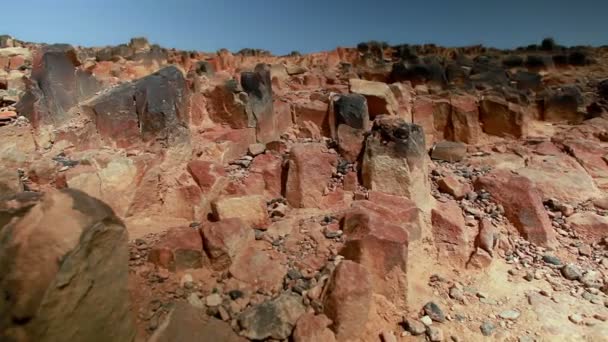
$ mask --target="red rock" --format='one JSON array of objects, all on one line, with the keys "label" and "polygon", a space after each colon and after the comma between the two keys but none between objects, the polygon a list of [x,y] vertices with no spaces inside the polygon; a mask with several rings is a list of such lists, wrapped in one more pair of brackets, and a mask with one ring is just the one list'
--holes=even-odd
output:
[{"label": "red rock", "polygon": [[391,115],[397,115],[399,106],[398,103],[389,87],[386,83],[370,81],[359,79],[350,79],[349,82],[351,92],[354,93],[360,94],[366,97],[370,119],[374,118],[378,115],[386,114]]},{"label": "red rock", "polygon": [[372,287],[369,274],[365,267],[352,261],[344,260],[337,267],[328,284],[328,288],[324,298],[324,314],[334,322],[330,327],[334,332],[337,341],[343,341],[355,339],[364,333],[372,301]]},{"label": "red rock", "polygon": [[469,238],[466,231],[464,218],[461,209],[455,201],[451,200],[444,203],[439,202],[436,208],[432,210],[431,215],[433,237],[435,241],[435,245],[438,249],[440,257],[444,257],[446,261],[453,261],[457,264],[461,263],[463,265],[468,260],[469,242]]},{"label": "red rock", "polygon": [[502,170],[497,170],[478,178],[475,184],[475,189],[484,189],[489,192],[497,203],[503,205],[506,216],[511,222],[527,240],[538,245],[545,246],[553,244],[555,235],[553,228],[543,205],[541,196],[538,190],[530,180],[522,176],[515,175],[510,172]]},{"label": "red rock", "polygon": [[450,101],[452,108],[451,118],[452,122],[454,138],[455,141],[461,142],[469,144],[474,144],[479,142],[482,134],[479,119],[479,115],[478,106],[475,98],[468,95],[458,95],[451,97]]},{"label": "red rock", "polygon": [[311,208],[318,207],[325,189],[337,163],[337,156],[327,151],[325,146],[321,144],[299,144],[292,147],[290,155],[286,189],[286,198],[290,205],[297,208]]},{"label": "red rock", "polygon": [[449,175],[439,179],[438,184],[439,190],[445,193],[452,195],[456,199],[461,199],[465,197],[467,193],[472,192],[472,187],[467,183],[465,183],[463,179],[460,179],[453,175]]},{"label": "red rock", "polygon": [[261,250],[260,247],[250,244],[248,247],[239,252],[237,256],[232,261],[229,271],[232,276],[238,280],[246,283],[254,289],[266,292],[276,291],[283,288],[283,280],[287,272],[285,256],[279,253],[272,251]]},{"label": "red rock", "polygon": [[323,136],[330,136],[329,116],[328,103],[317,100],[312,101],[300,102],[294,104],[293,106],[296,124],[302,126],[306,120],[315,124],[320,130]]},{"label": "red rock", "polygon": [[187,165],[187,170],[192,176],[195,181],[202,191],[207,192],[211,191],[214,187],[224,179],[226,175],[224,168],[222,165],[207,161],[197,160],[192,160]]},{"label": "red rock", "polygon": [[567,218],[567,222],[577,234],[595,242],[607,236],[608,236],[608,218],[591,212],[580,212],[574,214]]},{"label": "red rock", "polygon": [[228,269],[240,251],[245,249],[247,245],[255,240],[253,229],[239,218],[231,218],[216,222],[208,222],[204,223],[200,231],[203,241],[204,250],[211,263],[213,269],[219,271]]},{"label": "red rock", "polygon": [[306,313],[299,318],[298,320],[292,336],[294,342],[334,342],[336,341],[334,333],[327,327],[333,322],[323,314],[319,315],[315,315],[311,313]]},{"label": "red rock", "polygon": [[362,150],[365,137],[363,130],[353,128],[344,124],[338,125],[337,134],[337,140],[340,154],[344,157],[343,158],[350,162],[356,162]]},{"label": "red rock", "polygon": [[492,256],[486,251],[480,248],[477,248],[475,252],[472,255],[470,259],[467,264],[467,268],[485,269],[486,268],[490,266],[492,262]]},{"label": "red rock", "polygon": [[369,191],[367,201],[357,201],[353,203],[353,207],[364,207],[378,213],[386,220],[394,224],[402,226],[408,233],[409,241],[417,240],[422,236],[421,225],[422,212],[413,201],[406,197],[398,196],[376,191]]},{"label": "red rock", "polygon": [[431,152],[431,158],[450,162],[456,162],[461,160],[466,157],[467,151],[467,145],[459,142],[446,141],[442,141],[436,144],[435,144]]},{"label": "red rock", "polygon": [[345,174],[343,182],[345,191],[356,191],[358,188],[359,183],[358,182],[358,177],[356,172],[354,171],[350,171]]},{"label": "red rock", "polygon": [[188,228],[174,228],[169,230],[166,234],[150,251],[147,259],[158,266],[174,271],[179,271],[187,269],[192,269],[201,268],[203,263],[203,243],[200,234],[196,229]]},{"label": "red rock", "polygon": [[18,55],[10,57],[8,64],[10,70],[17,70],[22,66],[25,64],[25,57],[22,55]]},{"label": "red rock", "polygon": [[605,157],[608,153],[606,149],[595,141],[583,139],[567,139],[562,142],[569,152],[581,165],[594,180],[599,188],[604,190],[608,190],[608,164],[606,161]]},{"label": "red rock", "polygon": [[267,193],[273,198],[280,197],[282,192],[282,176],[283,172],[282,159],[277,155],[269,153],[259,155],[254,158],[250,167],[250,173],[261,175],[265,185],[264,187]]},{"label": "red rock", "polygon": [[17,113],[13,111],[2,111],[4,112],[0,112],[0,121],[13,119],[17,117]]},{"label": "red rock", "polygon": [[264,228],[269,224],[269,220],[266,206],[266,202],[262,196],[256,195],[250,195],[246,196],[236,196],[222,197],[214,200],[211,204],[214,216],[218,220],[223,220],[231,218],[240,218],[243,222],[256,228]]},{"label": "red rock", "polygon": [[557,156],[562,154],[563,152],[553,143],[549,141],[545,141],[540,143],[535,146],[534,147],[534,152],[540,155],[545,156]]},{"label": "red rock", "polygon": [[368,270],[374,293],[381,294],[400,308],[405,308],[407,303],[406,299],[407,289],[407,270],[408,234],[404,227],[392,223],[376,213],[366,208],[359,207],[352,209],[345,214],[343,228],[346,238],[346,243],[340,252],[346,259],[354,261],[362,265]]},{"label": "red rock", "polygon": [[283,133],[287,131],[293,124],[291,108],[290,104],[282,100],[276,99],[275,98],[273,107],[275,120],[276,120],[276,129],[279,136]]}]

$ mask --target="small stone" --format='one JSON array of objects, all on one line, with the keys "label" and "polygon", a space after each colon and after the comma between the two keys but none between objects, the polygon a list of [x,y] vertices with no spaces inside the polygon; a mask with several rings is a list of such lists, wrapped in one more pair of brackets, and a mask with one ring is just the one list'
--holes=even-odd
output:
[{"label": "small stone", "polygon": [[432,325],[432,319],[428,316],[424,316],[420,318],[420,320],[425,326],[429,326]]},{"label": "small stone", "polygon": [[506,311],[502,311],[499,315],[500,318],[510,320],[517,320],[521,314],[519,311],[515,310],[504,310]]},{"label": "small stone", "polygon": [[206,297],[205,301],[207,306],[214,307],[218,306],[222,303],[222,299],[220,295],[216,293],[215,293]]},{"label": "small stone", "polygon": [[545,254],[542,258],[544,262],[553,265],[562,265],[562,263],[560,259],[554,256],[549,254]]},{"label": "small stone", "polygon": [[182,278],[180,282],[180,285],[185,288],[192,288],[193,284],[193,279],[192,275],[188,274],[185,274]]},{"label": "small stone", "polygon": [[569,319],[572,323],[577,324],[581,324],[583,321],[583,317],[579,314],[573,314],[569,316]]},{"label": "small stone", "polygon": [[392,331],[383,331],[381,335],[382,341],[385,342],[397,342],[397,339],[395,335]]},{"label": "small stone", "polygon": [[405,327],[409,333],[410,332],[412,335],[417,336],[423,334],[426,332],[426,328],[425,324],[417,320],[411,319],[406,319],[404,322]]},{"label": "small stone", "polygon": [[424,307],[424,312],[434,321],[442,323],[445,322],[446,319],[444,314],[440,307],[435,303],[433,302],[428,302]]},{"label": "small stone", "polygon": [[188,296],[187,300],[189,304],[197,308],[202,309],[206,306],[204,304],[202,301],[198,296],[197,294],[193,293],[192,293]]},{"label": "small stone", "polygon": [[265,152],[266,148],[265,144],[257,143],[255,144],[253,144],[249,145],[248,150],[249,154],[253,155],[251,156],[256,156]]},{"label": "small stone", "polygon": [[601,275],[599,272],[593,271],[587,271],[579,280],[581,283],[587,287],[594,288],[600,288],[603,284]]},{"label": "small stone", "polygon": [[608,320],[608,316],[601,314],[594,314],[594,316],[593,317],[598,320],[604,322]]},{"label": "small stone", "polygon": [[572,264],[568,264],[561,268],[561,273],[564,277],[565,278],[569,280],[577,280],[581,278],[582,276],[582,269],[576,265]]},{"label": "small stone", "polygon": [[449,294],[450,298],[454,299],[455,300],[461,301],[461,302],[465,300],[464,294],[462,290],[456,286],[452,286],[450,289]]},{"label": "small stone", "polygon": [[427,335],[430,341],[433,342],[439,342],[444,340],[443,332],[440,328],[433,326],[428,326],[427,329]]},{"label": "small stone", "polygon": [[480,291],[476,293],[476,296],[479,298],[488,298],[488,295],[485,293]]},{"label": "small stone", "polygon": [[488,321],[485,321],[481,324],[480,329],[481,331],[484,336],[491,336],[493,333],[495,329],[495,325]]},{"label": "small stone", "polygon": [[579,254],[583,256],[591,256],[592,254],[592,250],[591,246],[585,244],[581,246],[578,249]]}]

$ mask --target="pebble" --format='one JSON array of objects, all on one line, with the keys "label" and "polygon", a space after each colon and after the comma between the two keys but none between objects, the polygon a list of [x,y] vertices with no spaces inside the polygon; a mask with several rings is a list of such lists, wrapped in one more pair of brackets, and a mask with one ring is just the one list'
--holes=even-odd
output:
[{"label": "pebble", "polygon": [[560,259],[554,256],[549,254],[545,254],[544,256],[543,254],[542,260],[546,263],[553,265],[562,265],[562,263]]},{"label": "pebble", "polygon": [[382,339],[383,342],[397,342],[397,339],[395,335],[392,331],[383,331],[381,335]]},{"label": "pebble", "polygon": [[484,336],[491,336],[493,333],[495,329],[495,325],[488,321],[485,321],[481,324],[480,329],[481,331]]},{"label": "pebble", "polygon": [[433,321],[440,322],[440,323],[445,322],[446,319],[444,314],[441,308],[436,303],[432,302],[428,302],[424,307],[424,311]]},{"label": "pebble", "polygon": [[202,301],[198,296],[197,294],[193,293],[192,293],[188,296],[187,300],[189,304],[197,308],[202,309],[206,306],[204,304]]},{"label": "pebble", "polygon": [[425,326],[429,326],[432,325],[432,319],[428,316],[424,316],[420,318],[420,320]]},{"label": "pebble", "polygon": [[569,316],[569,319],[572,323],[577,324],[581,324],[583,320],[583,317],[579,314],[573,314]]},{"label": "pebble", "polygon": [[222,299],[220,295],[216,293],[207,296],[205,301],[207,306],[213,307],[218,306],[222,303]]},{"label": "pebble", "polygon": [[426,332],[426,328],[425,324],[417,320],[413,319],[407,319],[403,321],[408,332],[415,336],[423,334]]},{"label": "pebble", "polygon": [[444,340],[443,331],[439,328],[434,326],[431,326],[427,327],[427,334],[430,341],[435,342],[439,342]]},{"label": "pebble", "polygon": [[581,278],[582,274],[582,269],[576,265],[572,264],[568,264],[561,268],[561,273],[564,277],[565,278],[569,280],[577,280]]},{"label": "pebble", "polygon": [[456,286],[452,286],[450,289],[449,294],[450,298],[460,301],[464,301],[465,299],[464,294],[462,290]]},{"label": "pebble", "polygon": [[608,317],[606,315],[600,314],[594,314],[594,316],[593,317],[598,320],[604,322],[608,320]]},{"label": "pebble", "polygon": [[500,318],[510,320],[516,320],[520,317],[521,313],[519,311],[515,310],[504,310],[506,311],[502,311],[499,315]]}]

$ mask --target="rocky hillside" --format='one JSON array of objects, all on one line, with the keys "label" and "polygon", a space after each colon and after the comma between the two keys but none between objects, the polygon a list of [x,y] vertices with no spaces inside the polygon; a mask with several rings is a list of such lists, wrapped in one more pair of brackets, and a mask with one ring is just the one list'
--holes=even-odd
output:
[{"label": "rocky hillside", "polygon": [[0,340],[15,341],[346,341],[601,341],[608,336],[608,107],[608,47],[564,47],[547,38],[539,44],[507,51],[477,46],[454,48],[425,45],[390,46],[379,41],[308,55],[275,56],[264,50],[206,53],[164,49],[140,37],[115,47],[90,48],[29,43],[0,35],[0,292]]}]

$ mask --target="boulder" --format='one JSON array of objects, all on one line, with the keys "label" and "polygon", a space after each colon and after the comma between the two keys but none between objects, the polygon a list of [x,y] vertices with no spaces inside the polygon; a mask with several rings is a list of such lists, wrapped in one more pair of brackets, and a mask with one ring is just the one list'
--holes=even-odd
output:
[{"label": "boulder", "polygon": [[440,142],[436,143],[431,151],[431,157],[432,159],[450,162],[456,162],[460,161],[466,157],[467,153],[467,145],[459,142],[445,141]]},{"label": "boulder", "polygon": [[355,207],[346,213],[343,222],[343,230],[346,236],[346,242],[340,253],[348,260],[353,260],[367,269],[373,292],[384,296],[397,307],[405,309],[407,302],[407,279],[408,231],[402,226],[391,222],[395,220],[385,220],[386,216],[381,216],[376,212],[364,207]]},{"label": "boulder", "polygon": [[435,141],[452,140],[453,138],[453,129],[451,119],[451,108],[449,100],[432,98],[427,96],[419,96],[414,100],[412,113],[413,119],[413,123],[417,124],[423,127],[425,133],[426,147],[430,148]]},{"label": "boulder", "polygon": [[436,246],[438,250],[440,258],[448,262],[451,262],[457,265],[464,266],[469,256],[469,237],[466,230],[464,218],[461,210],[457,202],[451,200],[443,203],[439,202],[436,207],[431,212],[432,231]]},{"label": "boulder", "polygon": [[324,314],[333,322],[330,327],[334,332],[337,341],[343,341],[355,339],[364,333],[372,302],[372,287],[369,273],[365,267],[350,260],[343,260],[336,268],[330,280],[323,300]]},{"label": "boulder", "polygon": [[229,270],[230,275],[237,280],[246,284],[255,291],[260,291],[263,293],[268,293],[282,289],[284,279],[287,272],[285,256],[278,252],[272,252],[262,249],[262,247],[251,244],[239,252],[232,260]]},{"label": "boulder", "polygon": [[239,336],[234,332],[229,324],[218,319],[208,316],[204,311],[197,308],[184,301],[178,301],[165,319],[147,342],[174,342],[203,341],[243,342],[248,340]]},{"label": "boulder", "polygon": [[359,94],[366,97],[368,108],[368,112],[371,119],[373,119],[378,115],[384,114],[391,115],[398,115],[398,111],[399,105],[388,85],[386,83],[362,80],[360,79],[350,79],[349,82],[351,93]]},{"label": "boulder", "polygon": [[578,107],[583,104],[583,98],[579,89],[573,85],[546,91],[541,101],[542,107],[542,114],[543,120],[551,122],[558,122],[579,123],[583,121],[585,117],[584,112],[578,110]]},{"label": "boulder", "polygon": [[369,189],[410,198],[419,208],[428,208],[429,202],[430,184],[428,178],[428,170],[423,129],[415,124],[410,124],[399,118],[383,117],[375,121],[371,136],[367,137],[362,164],[362,177],[363,185]]},{"label": "boulder", "polygon": [[265,190],[269,197],[276,198],[281,196],[283,184],[282,183],[283,171],[282,158],[274,154],[268,153],[256,156],[252,162],[249,169],[250,173],[253,174],[261,175],[264,182]]},{"label": "boulder", "polygon": [[215,200],[211,203],[212,210],[214,215],[217,220],[223,220],[231,218],[240,218],[244,223],[256,228],[263,228],[267,226],[269,222],[269,219],[266,206],[266,202],[262,196],[258,195],[252,195],[248,196],[238,196],[222,197]]},{"label": "boulder", "polygon": [[292,147],[290,153],[285,196],[290,205],[297,208],[311,208],[318,207],[323,196],[324,190],[330,179],[337,164],[337,156],[329,152],[323,144],[312,143],[314,144],[298,144]]},{"label": "boulder", "polygon": [[365,138],[364,131],[361,129],[357,129],[349,126],[345,124],[339,124],[337,131],[337,140],[339,151],[342,157],[346,160],[352,163],[358,160],[362,150]]},{"label": "boulder", "polygon": [[96,130],[104,141],[111,142],[118,147],[125,148],[135,146],[142,142],[147,143],[156,143],[164,146],[189,141],[189,132],[186,126],[188,109],[188,89],[182,73],[176,66],[168,66],[155,73],[133,82],[127,83],[100,94],[82,104],[83,110],[95,124]]},{"label": "boulder", "polygon": [[526,126],[528,118],[524,109],[517,105],[495,96],[484,96],[480,103],[480,119],[483,126],[483,131],[488,134],[504,137],[520,138],[526,134]]},{"label": "boulder", "polygon": [[90,72],[77,68],[80,64],[75,49],[71,46],[63,44],[56,44],[43,47],[35,53],[33,60],[31,80],[28,84],[26,93],[17,104],[18,113],[27,117],[34,127],[41,125],[61,125],[74,116],[68,111],[81,101],[92,96],[101,89],[101,85]]},{"label": "boulder", "polygon": [[586,238],[596,242],[608,236],[608,218],[592,212],[578,212],[567,218],[566,222],[569,224],[576,233]]},{"label": "boulder", "polygon": [[296,124],[303,126],[306,121],[314,123],[320,129],[322,136],[328,136],[330,135],[329,108],[327,103],[319,100],[298,102],[293,105],[293,109],[295,117]]},{"label": "boulder", "polygon": [[292,336],[294,342],[316,342],[320,341],[327,342],[334,342],[336,341],[334,333],[327,327],[333,322],[323,314],[319,315],[315,315],[312,313],[306,313],[299,318],[298,320]]},{"label": "boulder", "polygon": [[503,205],[506,216],[517,229],[524,238],[533,243],[543,246],[549,246],[555,243],[555,233],[544,207],[540,193],[536,187],[530,180],[525,177],[517,175],[505,170],[497,170],[476,179],[475,186],[477,190],[483,189],[489,192],[494,200],[499,204]]},{"label": "boulder", "polygon": [[224,167],[221,165],[213,162],[200,160],[194,160],[187,163],[187,170],[190,174],[196,183],[204,193],[209,193],[225,182],[226,178],[226,173]]},{"label": "boulder", "polygon": [[369,120],[368,105],[365,96],[358,94],[344,94],[339,97],[337,101],[334,102],[334,111],[336,118],[336,125],[344,124],[353,128],[358,129],[367,130],[369,127]]},{"label": "boulder", "polygon": [[453,175],[448,175],[438,180],[438,187],[440,191],[452,195],[456,199],[461,199],[465,197],[468,193],[472,191],[472,187],[461,178],[459,178]]},{"label": "boulder", "polygon": [[43,195],[23,193],[0,205],[0,290],[3,294],[0,304],[2,312],[0,316],[0,341],[134,341],[136,334],[128,290],[129,269],[128,234],[124,225],[107,205],[79,191],[69,189],[48,192]]},{"label": "boulder", "polygon": [[255,123],[257,139],[259,142],[266,143],[277,139],[281,132],[278,131],[273,106],[273,96],[270,72],[270,67],[265,64],[257,64],[253,72],[243,72],[241,75],[241,85],[244,91],[248,94],[247,109],[252,115]]},{"label": "boulder", "polygon": [[247,245],[255,240],[254,232],[251,227],[238,218],[229,218],[221,221],[204,223],[200,231],[203,241],[204,250],[211,263],[213,269],[219,271],[228,269],[237,256]]},{"label": "boulder", "polygon": [[241,313],[238,317],[239,326],[242,328],[241,335],[253,340],[263,340],[269,338],[280,340],[288,338],[292,333],[297,321],[305,312],[305,308],[302,302],[302,298],[298,295],[290,293],[283,293],[277,298],[251,307]]},{"label": "boulder", "polygon": [[199,233],[196,229],[188,228],[174,228],[169,230],[161,239],[157,244],[152,247],[148,254],[148,260],[156,265],[167,269],[171,271],[179,271],[187,269],[194,269],[201,268],[203,264],[203,242]]},{"label": "boulder", "polygon": [[456,95],[451,97],[450,101],[452,108],[451,119],[455,141],[471,144],[475,144],[479,142],[482,134],[479,118],[478,104],[473,96],[467,95]]}]

